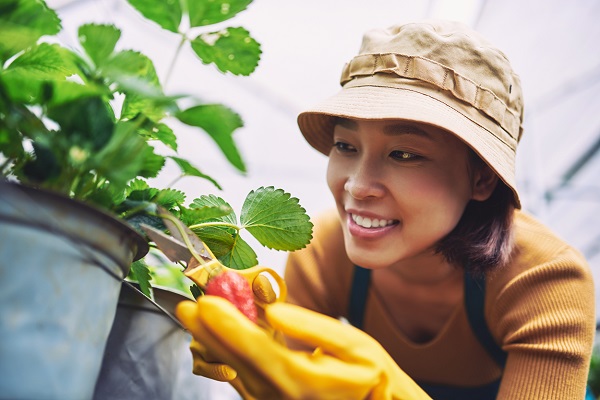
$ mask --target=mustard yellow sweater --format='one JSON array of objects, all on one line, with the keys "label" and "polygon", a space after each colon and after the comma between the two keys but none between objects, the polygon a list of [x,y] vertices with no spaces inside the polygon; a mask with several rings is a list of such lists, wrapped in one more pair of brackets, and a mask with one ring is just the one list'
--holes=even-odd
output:
[{"label": "mustard yellow sweater", "polygon": [[[488,383],[502,377],[498,398],[504,400],[530,399],[535,400],[582,400],[584,395],[595,330],[594,289],[590,270],[582,255],[533,218],[519,211],[515,214],[516,246],[510,264],[487,276],[486,286],[485,317],[490,330],[496,341],[508,354],[507,364],[502,372],[476,339],[468,323],[463,302],[435,339],[425,344],[411,343],[394,325],[393,320],[371,289],[368,296],[364,319],[363,329],[381,343],[402,369],[417,381],[456,386],[476,386]],[[333,211],[315,221],[314,237],[308,248],[290,254],[285,272],[291,302],[336,318],[347,315],[348,301],[354,264],[345,255],[341,230],[337,213]]]}]

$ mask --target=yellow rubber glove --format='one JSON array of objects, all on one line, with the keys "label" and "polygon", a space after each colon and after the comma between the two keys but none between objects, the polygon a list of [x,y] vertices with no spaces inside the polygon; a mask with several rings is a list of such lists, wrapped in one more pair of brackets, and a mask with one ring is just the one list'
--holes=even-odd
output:
[{"label": "yellow rubber glove", "polygon": [[[228,365],[223,363],[200,342],[193,337],[190,346],[193,359],[193,373],[202,376],[215,380],[225,382],[229,382],[239,393],[245,399],[254,399],[246,390],[241,380],[237,378],[237,372]],[[268,278],[263,275],[258,275],[252,283],[253,294],[259,303],[273,303],[276,299],[276,294]],[[258,317],[258,324],[280,342],[284,342],[282,336],[266,323],[264,319],[264,311],[261,307],[257,305]]]},{"label": "yellow rubber glove", "polygon": [[430,398],[407,374],[402,371],[378,342],[362,331],[334,319],[294,305],[279,303],[268,305],[265,310],[266,322],[284,335],[315,349],[313,353],[291,350],[272,338],[270,334],[249,320],[226,300],[212,296],[204,296],[196,302],[184,301],[177,306],[176,315],[198,341],[202,343],[219,359],[234,369],[248,393],[261,400],[274,399],[322,399],[421,400]]}]

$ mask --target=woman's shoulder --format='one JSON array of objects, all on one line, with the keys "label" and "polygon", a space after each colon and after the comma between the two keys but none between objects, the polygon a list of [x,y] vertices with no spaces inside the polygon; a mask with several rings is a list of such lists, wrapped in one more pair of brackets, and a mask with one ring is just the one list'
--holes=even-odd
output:
[{"label": "woman's shoulder", "polygon": [[570,291],[568,287],[575,287],[582,285],[589,288],[593,286],[593,278],[588,264],[581,252],[575,248],[532,215],[522,211],[516,211],[514,224],[515,246],[508,264],[499,268],[488,276],[489,295],[493,299],[497,299],[519,287],[535,290],[542,285],[562,286],[565,290]]},{"label": "woman's shoulder", "polygon": [[512,268],[517,270],[530,268],[542,264],[560,261],[562,263],[568,262],[573,265],[576,265],[584,269],[588,269],[587,263],[584,257],[580,252],[543,223],[538,220],[532,215],[522,211],[517,211],[515,214],[515,248],[511,260]]}]

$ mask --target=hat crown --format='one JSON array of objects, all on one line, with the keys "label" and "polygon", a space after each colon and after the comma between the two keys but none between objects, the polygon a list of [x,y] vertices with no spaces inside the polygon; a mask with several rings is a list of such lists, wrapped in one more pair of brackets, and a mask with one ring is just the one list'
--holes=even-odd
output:
[{"label": "hat crown", "polygon": [[[400,54],[404,56],[426,59],[434,62],[473,82],[477,87],[491,91],[522,123],[523,115],[523,103],[521,86],[519,77],[513,70],[508,59],[504,53],[488,42],[485,38],[462,23],[449,21],[426,21],[393,26],[389,28],[369,31],[364,35],[359,55],[372,54]],[[515,139],[520,139],[520,130],[514,133]]]}]

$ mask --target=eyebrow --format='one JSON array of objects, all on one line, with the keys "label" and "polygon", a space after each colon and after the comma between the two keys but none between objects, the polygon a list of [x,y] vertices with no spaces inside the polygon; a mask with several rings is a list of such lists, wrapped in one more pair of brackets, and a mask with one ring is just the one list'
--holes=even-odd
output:
[{"label": "eyebrow", "polygon": [[[397,136],[402,135],[411,134],[426,138],[435,142],[435,138],[431,134],[420,128],[414,125],[407,123],[398,123],[385,126],[382,132],[386,135],[393,136]],[[345,128],[352,130],[357,130],[358,126],[355,120],[340,117],[336,119],[335,123]]]}]

